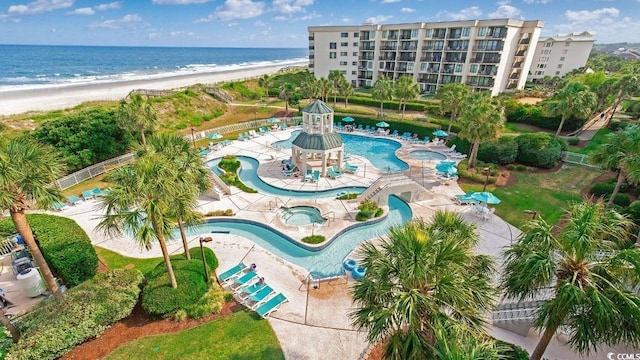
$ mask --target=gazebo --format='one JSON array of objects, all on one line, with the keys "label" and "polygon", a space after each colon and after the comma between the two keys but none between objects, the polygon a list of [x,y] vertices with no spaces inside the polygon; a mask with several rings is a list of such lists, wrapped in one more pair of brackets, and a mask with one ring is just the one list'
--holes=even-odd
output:
[{"label": "gazebo", "polygon": [[343,141],[339,134],[333,131],[333,110],[320,100],[316,100],[302,110],[302,132],[292,141],[292,160],[304,175],[309,168],[320,168],[321,174],[326,177],[328,164],[333,160],[338,167],[342,169],[342,163],[344,148]]}]

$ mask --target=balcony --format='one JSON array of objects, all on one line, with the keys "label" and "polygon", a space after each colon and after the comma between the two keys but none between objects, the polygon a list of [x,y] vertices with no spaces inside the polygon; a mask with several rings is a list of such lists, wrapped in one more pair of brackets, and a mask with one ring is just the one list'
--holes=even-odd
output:
[{"label": "balcony", "polygon": [[382,55],[380,56],[379,56],[378,60],[395,61],[395,54],[394,56],[386,55]]},{"label": "balcony", "polygon": [[526,54],[526,50],[520,50],[522,51],[518,51],[515,55],[515,56],[520,57],[524,56]]},{"label": "balcony", "polygon": [[411,62],[415,61],[416,56],[414,55],[412,56],[400,56],[399,60],[402,61],[411,61]]},{"label": "balcony", "polygon": [[361,55],[357,58],[360,60],[374,60],[374,58],[373,53],[369,53],[371,54]]},{"label": "balcony", "polygon": [[314,41],[314,36],[309,36],[308,39],[310,41]]},{"label": "balcony", "polygon": [[513,68],[521,68],[523,63],[522,62],[518,62],[513,64]]},{"label": "balcony", "polygon": [[392,51],[396,51],[397,49],[397,47],[393,46],[385,45],[387,46],[381,46],[380,48],[381,50]]},{"label": "balcony", "polygon": [[501,46],[493,46],[489,47],[485,46],[475,46],[473,47],[473,51],[490,52],[499,52],[503,50],[504,45],[499,45]]},{"label": "balcony", "polygon": [[519,42],[519,44],[528,44],[530,43],[530,39],[528,38],[524,39],[521,39]]},{"label": "balcony", "polygon": [[518,79],[520,78],[520,74],[519,73],[515,73],[513,74],[508,78],[511,79]]},{"label": "balcony", "polygon": [[309,59],[314,59],[315,58],[314,55],[309,55]]},{"label": "balcony", "polygon": [[401,40],[406,40],[411,39],[411,34],[409,33],[405,34],[402,34],[400,37]]},{"label": "balcony", "polygon": [[370,45],[366,44],[368,45],[361,45],[359,48],[359,50],[370,51],[374,51],[375,49],[375,45]]},{"label": "balcony", "polygon": [[314,45],[311,45],[307,48],[310,50],[314,50]]},{"label": "balcony", "polygon": [[416,46],[410,45],[412,46],[401,46],[401,51],[414,51],[416,50]]}]

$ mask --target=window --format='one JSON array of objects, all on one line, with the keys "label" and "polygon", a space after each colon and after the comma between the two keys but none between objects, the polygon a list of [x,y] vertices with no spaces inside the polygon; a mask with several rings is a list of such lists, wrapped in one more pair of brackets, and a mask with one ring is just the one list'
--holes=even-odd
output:
[{"label": "window", "polygon": [[565,47],[566,47],[570,46],[570,42],[565,42]]},{"label": "window", "polygon": [[545,55],[549,55],[551,52],[551,50],[543,50],[543,52]]},{"label": "window", "polygon": [[379,62],[379,68],[380,70],[384,69],[384,62]]},{"label": "window", "polygon": [[359,43],[357,42],[353,42],[353,46],[356,47],[360,46],[359,45]]},{"label": "window", "polygon": [[470,28],[468,27],[464,27],[466,28],[462,28],[462,36],[464,37],[468,37],[470,34]]},{"label": "window", "polygon": [[556,71],[555,74],[556,75],[560,75],[560,71]]},{"label": "window", "polygon": [[455,70],[453,70],[457,73],[458,73],[462,72],[462,66],[464,65],[459,63],[455,65]]},{"label": "window", "polygon": [[341,42],[340,45],[341,47],[345,47],[348,46],[348,42]]},{"label": "window", "polygon": [[352,56],[357,57],[358,56],[358,52],[354,52],[353,51]]},{"label": "window", "polygon": [[565,61],[565,57],[560,57],[560,61]]},{"label": "window", "polygon": [[544,75],[544,71],[537,71],[536,70],[535,75]]},{"label": "window", "polygon": [[547,57],[540,57],[539,60],[540,62],[544,62],[548,61],[549,58]]},{"label": "window", "polygon": [[567,49],[563,49],[562,52],[562,54],[567,54],[568,50]]},{"label": "window", "polygon": [[545,42],[545,47],[552,47],[553,45],[553,43],[551,42],[547,42],[546,44]]},{"label": "window", "polygon": [[558,64],[557,67],[559,69],[561,69],[563,65],[564,64]]},{"label": "window", "polygon": [[423,62],[420,65],[420,71],[424,71],[422,72],[426,71],[427,67],[427,63]]},{"label": "window", "polygon": [[346,32],[342,32],[341,35],[342,38],[344,38],[348,37],[348,33]]},{"label": "window", "polygon": [[359,37],[359,32],[354,32],[353,35],[353,37],[357,37],[355,38]]},{"label": "window", "polygon": [[340,52],[340,56],[347,56],[348,53],[346,52]]},{"label": "window", "polygon": [[357,75],[357,71],[353,71],[352,70],[351,75]]},{"label": "window", "polygon": [[418,29],[412,29],[411,32],[411,38],[416,38],[420,35],[418,35],[419,31]]},{"label": "window", "polygon": [[330,52],[329,54],[329,58],[331,59],[335,59],[336,57],[336,52]]},{"label": "window", "polygon": [[485,36],[486,31],[486,27],[482,27],[478,28],[478,36]]},{"label": "window", "polygon": [[340,61],[340,66],[347,66],[348,62],[346,61]]},{"label": "window", "polygon": [[414,63],[408,63],[407,66],[407,71],[413,71],[414,67]]},{"label": "window", "polygon": [[478,69],[478,65],[476,64],[471,64],[470,71],[472,73],[477,73]]},{"label": "window", "polygon": [[427,38],[431,38],[432,36],[433,30],[431,29],[426,29],[425,33],[425,37]]},{"label": "window", "polygon": [[348,74],[347,73],[347,71],[345,70],[341,70],[341,73],[344,75]]},{"label": "window", "polygon": [[367,64],[367,69],[373,69],[374,63],[373,61],[368,61]]},{"label": "window", "polygon": [[538,63],[537,68],[542,69],[546,68],[546,64],[539,64]]},{"label": "window", "polygon": [[352,64],[352,66],[357,66],[357,61],[353,61]]},{"label": "window", "polygon": [[330,49],[335,49],[337,48],[336,43],[337,42],[330,42],[329,47],[330,45]]},{"label": "window", "polygon": [[382,37],[383,39],[387,39],[389,34],[389,31],[385,30],[382,33]]}]

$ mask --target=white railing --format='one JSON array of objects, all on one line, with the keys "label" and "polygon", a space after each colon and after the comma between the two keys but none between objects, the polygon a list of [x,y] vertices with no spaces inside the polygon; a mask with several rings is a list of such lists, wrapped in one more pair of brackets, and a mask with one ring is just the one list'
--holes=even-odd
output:
[{"label": "white railing", "polygon": [[561,158],[563,162],[571,163],[586,166],[597,168],[600,168],[600,166],[590,163],[589,158],[588,160],[588,155],[583,154],[564,151],[561,154]]}]

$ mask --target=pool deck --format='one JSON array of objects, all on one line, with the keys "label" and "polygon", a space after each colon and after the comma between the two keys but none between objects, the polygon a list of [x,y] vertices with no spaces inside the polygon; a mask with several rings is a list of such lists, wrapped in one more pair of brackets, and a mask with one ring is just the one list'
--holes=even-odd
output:
[{"label": "pool deck", "polygon": [[[204,244],[215,252],[219,261],[219,271],[223,271],[241,262],[257,264],[257,271],[273,289],[284,294],[289,300],[268,318],[277,336],[287,359],[362,359],[369,347],[365,334],[353,328],[348,314],[354,310],[349,291],[353,279],[346,277],[321,282],[316,290],[308,282],[308,271],[283,260],[242,237],[229,234],[214,234],[212,242]],[[503,247],[508,246],[521,232],[493,214],[485,221],[475,215],[472,206],[457,206],[450,198],[462,192],[455,182],[444,184],[435,175],[435,162],[412,160],[408,152],[418,149],[426,149],[444,153],[442,148],[399,140],[403,145],[396,154],[410,165],[407,175],[426,188],[434,195],[427,200],[410,203],[415,218],[429,219],[436,211],[444,209],[459,212],[466,219],[478,225],[481,237],[477,252],[492,255],[497,259]],[[199,209],[204,213],[214,210],[232,209],[236,216],[267,224],[298,239],[311,233],[311,226],[288,226],[281,221],[278,208],[282,205],[291,206],[300,204],[318,206],[324,214],[332,210],[336,219],[314,229],[330,239],[346,225],[353,225],[358,203],[333,199],[301,199],[279,198],[263,194],[249,194],[232,187],[232,194],[218,201],[204,196],[199,202]],[[270,147],[271,143],[289,138],[293,129],[272,132],[246,141],[234,141],[229,145],[208,155],[208,160],[229,154],[250,156],[260,160],[259,176],[270,185],[295,190],[323,190],[346,186],[370,186],[383,172],[372,167],[364,158],[353,156],[348,162],[361,166],[357,174],[346,174],[338,179],[321,178],[317,183],[303,182],[301,178],[285,177],[281,172],[281,160],[290,158],[290,153]],[[90,200],[55,213],[76,220],[88,234],[94,244],[133,257],[157,257],[162,255],[158,246],[149,251],[143,250],[132,240],[125,237],[109,238],[95,230],[100,214],[96,208],[97,200]],[[489,328],[490,333],[499,338],[519,345],[530,351],[536,346],[538,335],[532,331],[527,338],[498,328]],[[569,347],[554,339],[545,354],[548,359],[578,358]],[[168,243],[170,253],[182,253],[181,241]],[[583,359],[605,359],[607,351],[616,351],[607,349]],[[198,235],[190,240],[192,246],[198,246]]]}]

